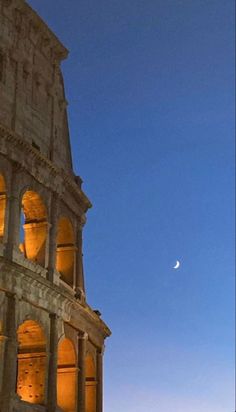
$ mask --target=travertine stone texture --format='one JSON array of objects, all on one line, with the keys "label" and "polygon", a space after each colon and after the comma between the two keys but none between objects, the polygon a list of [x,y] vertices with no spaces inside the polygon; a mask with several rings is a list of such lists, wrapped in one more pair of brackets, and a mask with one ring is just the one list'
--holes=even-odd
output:
[{"label": "travertine stone texture", "polygon": [[24,0],[0,0],[0,412],[23,412],[27,411],[102,412],[102,367],[104,340],[110,335],[110,331],[99,315],[88,305],[86,298],[82,254],[82,236],[87,210],[92,206],[81,187],[82,179],[73,173],[67,115],[67,106],[60,64],[67,56],[68,52],[46,25]]}]

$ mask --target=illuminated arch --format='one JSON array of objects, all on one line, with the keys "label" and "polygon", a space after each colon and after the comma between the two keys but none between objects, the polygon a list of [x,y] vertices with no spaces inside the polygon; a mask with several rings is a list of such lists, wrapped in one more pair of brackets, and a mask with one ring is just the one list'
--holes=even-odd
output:
[{"label": "illuminated arch", "polygon": [[29,190],[24,193],[22,200],[23,226],[23,232],[22,230],[23,238],[20,244],[20,249],[24,254],[27,259],[34,261],[45,267],[45,255],[47,235],[48,229],[46,208],[39,194],[33,191]]},{"label": "illuminated arch", "polygon": [[27,320],[19,326],[17,331],[18,351],[17,359],[18,363],[17,372],[17,386],[16,391],[23,401],[35,404],[43,404],[45,396],[46,359],[46,339],[43,330],[39,324],[32,320]]},{"label": "illuminated arch", "polygon": [[76,368],[75,370],[76,362],[76,357],[74,347],[70,339],[65,338],[60,341],[58,348],[58,357],[57,380],[57,402],[60,408],[65,412],[74,412],[76,405]]},{"label": "illuminated arch", "polygon": [[6,187],[4,178],[0,173],[0,241],[2,241],[4,236],[5,224],[5,220],[6,202]]},{"label": "illuminated arch", "polygon": [[61,279],[65,282],[72,287],[74,286],[74,276],[75,254],[75,241],[73,228],[71,223],[69,219],[65,217],[61,217],[58,222],[57,239],[57,249],[56,268],[61,275]]},{"label": "illuminated arch", "polygon": [[96,412],[96,373],[95,364],[93,358],[91,354],[86,355],[86,412]]}]

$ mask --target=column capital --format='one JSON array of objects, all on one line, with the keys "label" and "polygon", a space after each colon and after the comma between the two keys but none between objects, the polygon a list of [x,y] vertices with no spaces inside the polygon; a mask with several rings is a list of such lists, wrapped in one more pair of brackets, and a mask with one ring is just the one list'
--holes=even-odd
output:
[{"label": "column capital", "polygon": [[6,194],[8,193],[5,194],[7,200],[11,201],[16,200],[20,199],[19,198],[18,196],[11,193]]},{"label": "column capital", "polygon": [[84,332],[78,332],[78,339],[81,340],[87,341],[88,339],[88,333]]},{"label": "column capital", "polygon": [[0,334],[0,344],[2,342],[6,342],[8,339],[9,341],[9,337],[2,334]]},{"label": "column capital", "polygon": [[75,289],[75,298],[79,300],[82,305],[85,305],[85,299],[86,301],[85,294],[82,288],[77,286]]},{"label": "column capital", "polygon": [[5,296],[8,298],[16,299],[16,295],[17,296],[15,292],[6,291]]},{"label": "column capital", "polygon": [[77,232],[82,232],[84,226],[86,222],[86,219],[85,215],[81,215],[83,216],[79,216],[77,220]]},{"label": "column capital", "polygon": [[49,313],[49,317],[50,319],[54,319],[57,320],[59,316],[55,313]]},{"label": "column capital", "polygon": [[103,344],[102,347],[97,349],[97,354],[103,356],[105,351],[105,344]]},{"label": "column capital", "polygon": [[25,169],[24,168],[21,163],[15,160],[11,162],[12,166],[12,174],[15,175],[13,174],[21,172]]}]

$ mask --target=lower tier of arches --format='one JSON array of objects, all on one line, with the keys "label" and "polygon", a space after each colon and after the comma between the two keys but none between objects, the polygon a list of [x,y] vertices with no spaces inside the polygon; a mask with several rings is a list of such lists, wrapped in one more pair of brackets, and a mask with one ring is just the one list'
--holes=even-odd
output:
[{"label": "lower tier of arches", "polygon": [[58,318],[53,315],[49,316],[49,329],[45,330],[45,326],[37,320],[28,318],[17,326],[14,316],[14,295],[8,295],[5,300],[7,316],[2,319],[0,315],[0,412],[32,411],[67,412],[102,412],[102,404],[98,398],[102,385],[102,372],[99,367],[98,357],[102,355],[100,350],[92,346],[86,333],[76,331],[65,333],[59,338]]}]

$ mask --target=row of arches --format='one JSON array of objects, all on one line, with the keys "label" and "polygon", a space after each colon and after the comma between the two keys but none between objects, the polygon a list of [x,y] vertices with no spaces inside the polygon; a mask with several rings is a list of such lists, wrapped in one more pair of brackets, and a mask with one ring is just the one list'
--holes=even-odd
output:
[{"label": "row of arches", "polygon": [[[50,227],[47,209],[40,195],[36,192],[32,190],[27,190],[23,195],[19,207],[20,220],[19,241],[19,249],[24,257],[44,267],[46,267],[48,234]],[[60,274],[62,280],[72,287],[75,285],[75,265],[76,243],[74,230],[71,222],[69,218],[65,216],[61,216],[57,221],[56,254],[56,259],[55,268]],[[4,241],[6,215],[7,205],[6,187],[4,177],[0,173],[0,242]]]},{"label": "row of arches", "polygon": [[[19,326],[17,333],[17,374],[16,391],[22,400],[34,404],[39,404],[43,405],[45,402],[45,390],[47,374],[47,343],[45,335],[41,326],[36,322],[32,320],[28,320]],[[63,338],[58,345],[57,380],[57,405],[65,412],[75,412],[76,408],[77,388],[77,384],[76,353],[73,342],[67,338]],[[86,412],[96,412],[96,370],[94,361],[91,354],[87,354],[85,361],[86,369]]]}]

